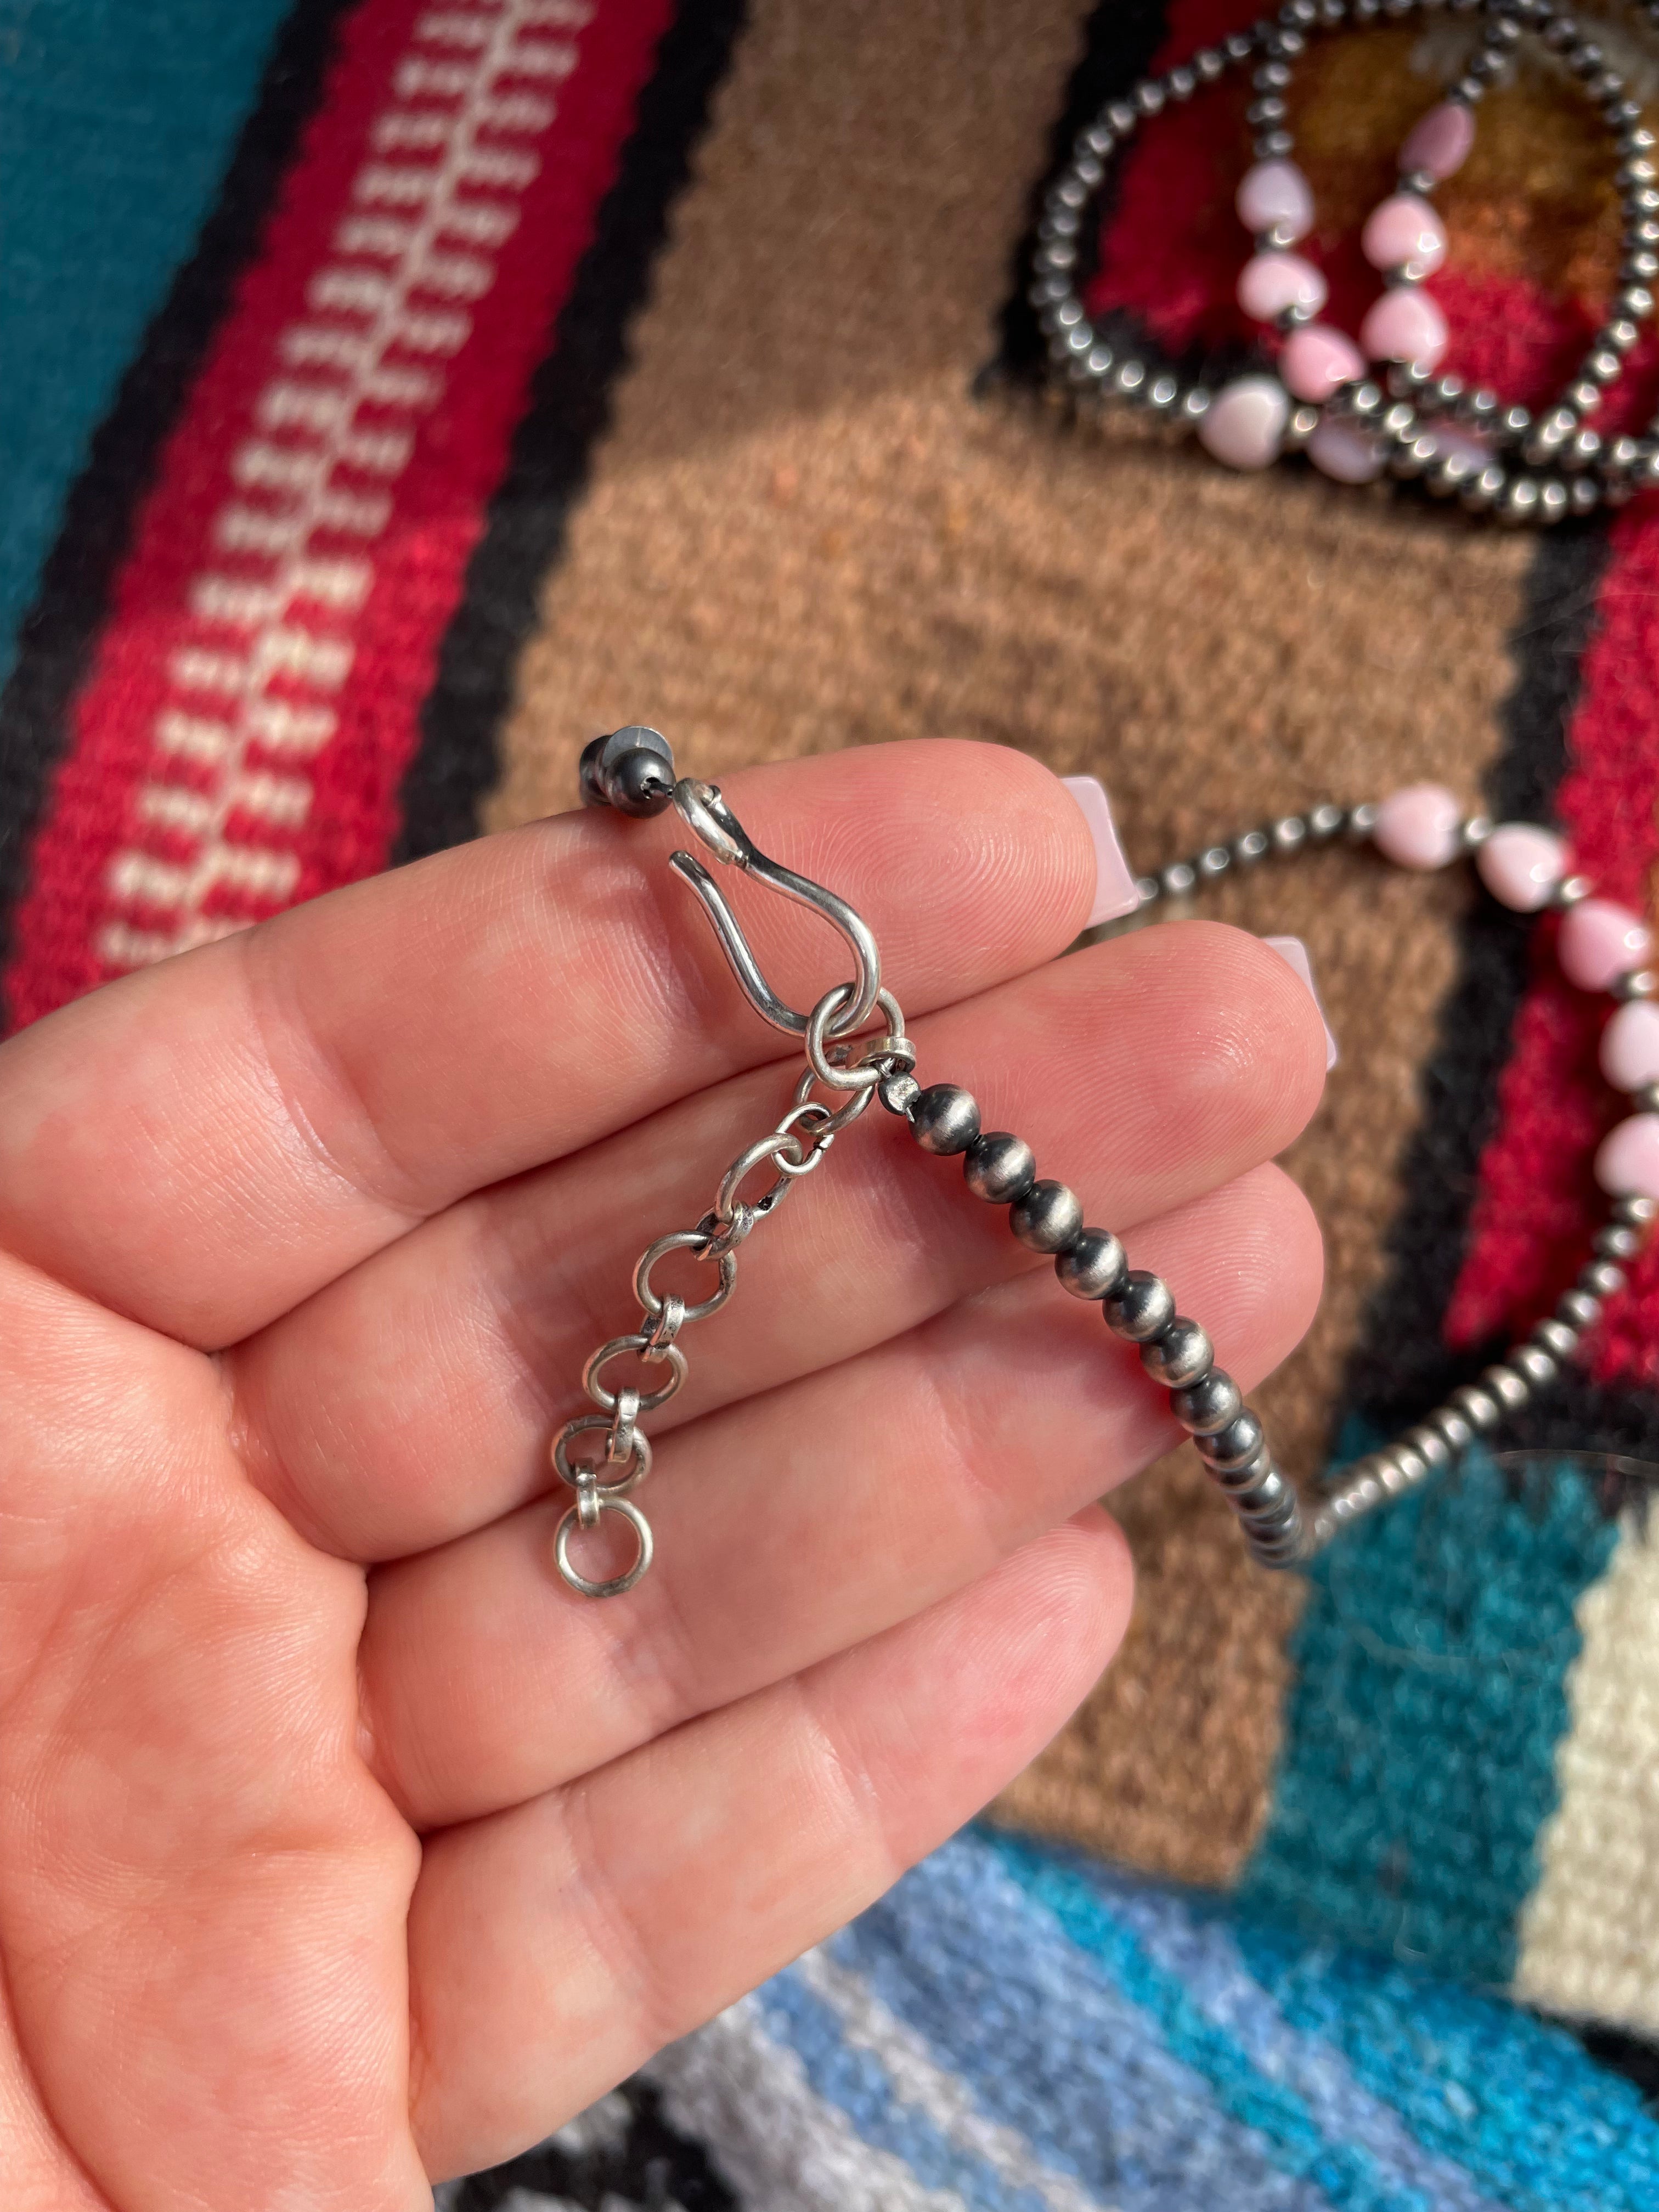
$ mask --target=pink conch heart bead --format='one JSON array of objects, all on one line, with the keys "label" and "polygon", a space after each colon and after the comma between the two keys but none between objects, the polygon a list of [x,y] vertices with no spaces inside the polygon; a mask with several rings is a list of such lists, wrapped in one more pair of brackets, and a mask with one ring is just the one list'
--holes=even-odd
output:
[{"label": "pink conch heart bead", "polygon": [[1305,235],[1312,225],[1314,212],[1313,193],[1304,175],[1294,163],[1279,158],[1259,162],[1246,172],[1237,191],[1235,206],[1242,223],[1255,234],[1275,230],[1291,242]]},{"label": "pink conch heart bead", "polygon": [[1196,435],[1212,457],[1237,470],[1265,469],[1277,458],[1289,410],[1289,397],[1277,378],[1255,374],[1236,380],[1216,394],[1200,422]]},{"label": "pink conch heart bead", "polygon": [[1637,914],[1613,902],[1589,897],[1570,908],[1563,920],[1558,943],[1558,959],[1570,981],[1587,991],[1605,991],[1618,977],[1642,966],[1652,949],[1652,932]]},{"label": "pink conch heart bead", "polygon": [[1360,344],[1370,358],[1406,362],[1428,372],[1437,366],[1445,349],[1449,334],[1444,316],[1432,299],[1417,287],[1408,286],[1385,292],[1370,308],[1360,328]]},{"label": "pink conch heart bead", "polygon": [[1437,181],[1453,174],[1462,165],[1474,143],[1474,123],[1471,110],[1462,102],[1444,101],[1426,112],[1406,138],[1399,153],[1399,167],[1403,173],[1421,173]]},{"label": "pink conch heart bead", "polygon": [[1371,212],[1362,231],[1362,250],[1370,264],[1382,272],[1413,264],[1420,274],[1431,273],[1444,260],[1446,242],[1444,228],[1433,208],[1415,194],[1399,193],[1383,201]]},{"label": "pink conch heart bead", "polygon": [[1545,906],[1565,872],[1565,849],[1560,838],[1550,831],[1526,823],[1508,823],[1495,828],[1477,851],[1477,868],[1486,886],[1501,902],[1519,912],[1534,912]]},{"label": "pink conch heart bead", "polygon": [[1286,338],[1279,358],[1279,374],[1291,392],[1299,399],[1321,403],[1342,384],[1364,376],[1365,359],[1346,333],[1316,322],[1292,331]]},{"label": "pink conch heart bead", "polygon": [[1375,480],[1383,471],[1384,459],[1374,441],[1342,423],[1322,420],[1315,428],[1306,445],[1309,457],[1320,470],[1333,480],[1350,483],[1362,483]]},{"label": "pink conch heart bead", "polygon": [[1659,1114],[1643,1112],[1618,1123],[1603,1139],[1595,1155],[1594,1171],[1601,1188],[1611,1195],[1635,1194],[1659,1199]]},{"label": "pink conch heart bead", "polygon": [[1602,1031],[1599,1054],[1601,1073],[1613,1087],[1628,1092],[1659,1080],[1659,1006],[1650,1001],[1633,1000],[1620,1006]]},{"label": "pink conch heart bead", "polygon": [[1379,805],[1371,840],[1386,858],[1402,867],[1422,871],[1437,869],[1451,861],[1461,844],[1462,809],[1455,794],[1448,788],[1431,782],[1404,787],[1387,796]]},{"label": "pink conch heart bead", "polygon": [[1243,267],[1237,288],[1237,301],[1246,313],[1261,321],[1272,321],[1288,309],[1295,308],[1315,313],[1324,304],[1328,289],[1322,273],[1303,257],[1287,252],[1270,251],[1256,253]]}]

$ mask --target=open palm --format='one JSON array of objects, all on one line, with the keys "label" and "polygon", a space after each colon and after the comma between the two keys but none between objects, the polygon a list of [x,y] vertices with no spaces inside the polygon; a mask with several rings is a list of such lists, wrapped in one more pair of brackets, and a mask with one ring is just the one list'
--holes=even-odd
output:
[{"label": "open palm", "polygon": [[[628,1596],[587,1603],[553,1571],[548,1447],[594,1344],[629,1325],[630,1268],[645,1242],[699,1219],[725,1163],[787,1103],[788,1078],[663,857],[671,826],[565,816],[354,888],[99,992],[0,1048],[0,2170],[27,2212],[415,2212],[434,2179],[514,2153],[853,1913],[1001,1785],[1058,1726],[1115,1648],[1129,1594],[1122,1545],[1091,1500],[1172,1441],[1165,1405],[1124,1347],[886,1115],[866,1116],[744,1252],[732,1304],[699,1333],[690,1385],[655,1421],[657,1565]],[[1301,985],[1254,940],[1197,923],[1145,933],[1052,965],[1087,910],[1093,855],[1073,802],[1047,773],[1010,752],[941,745],[869,752],[733,779],[732,798],[763,845],[843,890],[875,921],[928,1079],[962,1079],[1172,1282],[1246,1381],[1290,1348],[1317,1293],[1318,1240],[1300,1200],[1267,1161],[1318,1095],[1323,1039]],[[768,970],[810,1004],[840,950],[810,918],[769,900],[752,931]]]}]

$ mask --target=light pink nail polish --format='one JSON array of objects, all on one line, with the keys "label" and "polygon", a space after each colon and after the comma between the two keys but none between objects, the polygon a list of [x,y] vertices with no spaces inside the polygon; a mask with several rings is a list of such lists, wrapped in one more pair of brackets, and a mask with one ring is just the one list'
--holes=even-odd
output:
[{"label": "light pink nail polish", "polygon": [[1084,775],[1062,778],[1064,785],[1080,807],[1096,847],[1097,879],[1095,896],[1085,927],[1091,928],[1135,911],[1139,902],[1133,876],[1127,865],[1113,823],[1108,795],[1103,784],[1095,777]]},{"label": "light pink nail polish", "polygon": [[1325,1027],[1327,1040],[1327,1071],[1336,1065],[1340,1055],[1338,1047],[1318,994],[1305,945],[1298,937],[1287,936],[1265,936],[1261,941],[1279,954],[1296,973],[1306,987]]}]

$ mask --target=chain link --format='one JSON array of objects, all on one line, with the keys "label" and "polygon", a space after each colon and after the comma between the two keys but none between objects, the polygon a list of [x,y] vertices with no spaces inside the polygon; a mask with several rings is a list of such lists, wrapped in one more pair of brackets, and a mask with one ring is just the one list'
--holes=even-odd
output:
[{"label": "chain link", "polygon": [[[844,984],[824,994],[808,1021],[808,1062],[797,1083],[793,1103],[775,1127],[746,1146],[732,1161],[718,1185],[714,1204],[693,1229],[659,1236],[642,1252],[633,1279],[641,1316],[636,1331],[609,1340],[591,1356],[583,1371],[583,1389],[599,1411],[576,1416],[561,1428],[551,1446],[554,1471],[577,1495],[559,1523],[554,1548],[559,1572],[571,1589],[588,1596],[617,1595],[634,1587],[652,1564],[653,1541],[648,1523],[629,1496],[651,1472],[652,1449],[639,1419],[666,1404],[687,1379],[688,1361],[677,1340],[683,1327],[709,1317],[725,1304],[735,1285],[738,1248],[825,1158],[839,1131],[863,1113],[884,1082],[908,1075],[915,1060],[896,1001],[884,989],[877,1000],[887,1030],[854,1060],[852,1046],[831,1041],[830,1025],[852,994]],[[594,1528],[607,1511],[621,1516],[634,1530],[637,1551],[631,1566],[605,1581],[590,1580],[574,1567],[568,1548],[576,1528]],[[717,1267],[716,1287],[699,1302],[654,1288],[651,1276],[658,1263],[677,1250]],[[611,1361],[631,1354],[645,1365],[667,1365],[668,1377],[654,1389],[607,1385],[600,1373]],[[759,1197],[747,1201],[738,1195],[745,1178],[769,1163],[775,1178]],[[572,1460],[569,1447],[578,1437],[603,1435],[603,1447],[596,1459]],[[806,1095],[821,1081],[842,1094],[836,1109]],[[617,1468],[623,1474],[601,1480],[601,1470]]]}]

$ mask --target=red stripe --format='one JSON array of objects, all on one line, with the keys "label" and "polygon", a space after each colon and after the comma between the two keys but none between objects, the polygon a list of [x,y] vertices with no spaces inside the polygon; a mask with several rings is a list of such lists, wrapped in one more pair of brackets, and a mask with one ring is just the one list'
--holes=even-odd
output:
[{"label": "red stripe", "polygon": [[671,8],[665,0],[366,0],[348,21],[330,85],[270,228],[165,453],[86,687],[19,914],[7,992],[21,1023],[138,960],[248,921],[383,866],[396,829],[396,792],[416,742],[418,711],[528,387],[594,223]]}]

